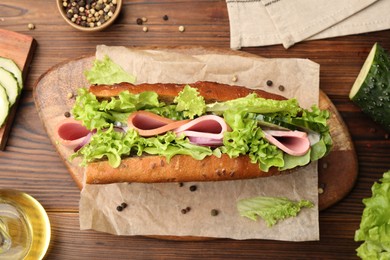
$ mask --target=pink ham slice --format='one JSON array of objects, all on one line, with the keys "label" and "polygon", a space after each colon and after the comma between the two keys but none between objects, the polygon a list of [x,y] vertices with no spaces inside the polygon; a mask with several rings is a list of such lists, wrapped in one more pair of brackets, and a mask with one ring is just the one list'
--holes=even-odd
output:
[{"label": "pink ham slice", "polygon": [[76,120],[72,118],[67,118],[58,124],[55,132],[57,136],[58,141],[63,145],[72,149],[76,150],[88,142],[92,134],[92,132],[82,125],[81,122]]},{"label": "pink ham slice", "polygon": [[172,130],[176,129],[176,128],[189,122],[191,120],[183,120],[177,121],[162,117],[153,113],[145,111],[138,111],[131,114],[128,119],[127,123],[129,128],[135,128],[141,136],[149,137],[165,133]]},{"label": "pink ham slice", "polygon": [[310,148],[310,142],[307,133],[299,131],[290,131],[268,130],[263,130],[265,137],[268,141],[276,146],[280,149],[288,154],[295,156],[300,156],[306,154]]},{"label": "pink ham slice", "polygon": [[231,130],[229,126],[226,123],[224,119],[218,116],[212,115],[205,115],[193,120],[190,122],[181,126],[174,130],[177,135],[183,134],[188,137],[191,142],[199,145],[208,146],[221,146],[223,143],[223,136],[225,132]]}]

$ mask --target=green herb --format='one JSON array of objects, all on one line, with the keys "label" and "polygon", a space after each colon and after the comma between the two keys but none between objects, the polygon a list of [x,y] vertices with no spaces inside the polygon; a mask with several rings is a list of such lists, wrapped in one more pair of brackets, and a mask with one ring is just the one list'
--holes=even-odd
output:
[{"label": "green herb", "polygon": [[268,227],[271,227],[277,223],[277,222],[287,218],[297,216],[301,209],[301,208],[306,207],[310,208],[314,206],[314,204],[307,200],[302,200],[298,202],[293,201],[286,198],[270,197],[254,197],[256,198],[244,199],[239,201],[237,205],[238,210],[240,215],[248,218],[255,221],[260,217],[265,221]]},{"label": "green herb", "polygon": [[357,249],[357,255],[363,259],[390,259],[390,170],[384,173],[382,180],[373,184],[372,189],[372,197],[363,199],[363,203],[365,206],[362,216],[360,226],[356,232],[354,237],[355,241],[365,241]]}]

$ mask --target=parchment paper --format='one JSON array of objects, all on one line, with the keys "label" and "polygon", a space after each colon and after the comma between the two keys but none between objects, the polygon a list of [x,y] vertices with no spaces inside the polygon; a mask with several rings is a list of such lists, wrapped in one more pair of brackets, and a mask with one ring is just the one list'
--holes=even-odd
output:
[{"label": "parchment paper", "polygon": [[[249,180],[212,182],[184,183],[183,187],[176,183],[163,183],[155,184],[129,183],[102,185],[86,185],[81,192],[80,207],[80,229],[90,229],[120,235],[159,235],[217,237],[239,239],[268,239],[296,241],[319,240],[318,209],[318,182],[317,163],[315,162],[290,174]],[[152,83],[188,83],[203,80],[260,88],[289,97],[296,97],[304,108],[318,103],[319,83],[319,65],[309,60],[301,59],[270,59],[247,57],[236,55],[211,53],[190,55],[180,51],[141,50],[119,47],[97,46],[96,58],[100,59],[107,55],[115,62],[137,77],[137,83],[147,82]],[[266,196],[286,197],[293,200],[307,199],[315,203],[315,208],[303,209],[297,217],[287,219],[270,228],[266,227],[265,222],[260,219],[256,222],[240,216],[236,208],[237,200],[251,197]],[[115,210],[123,201],[129,205],[122,211]],[[211,209],[217,209],[220,213],[216,216],[210,215]],[[268,79],[273,81],[273,87],[265,86]],[[192,209],[183,215],[181,210],[188,207]],[[196,185],[196,191],[189,191],[190,185]],[[284,92],[278,89],[279,84],[284,86]],[[235,75],[237,82],[231,82]]]}]

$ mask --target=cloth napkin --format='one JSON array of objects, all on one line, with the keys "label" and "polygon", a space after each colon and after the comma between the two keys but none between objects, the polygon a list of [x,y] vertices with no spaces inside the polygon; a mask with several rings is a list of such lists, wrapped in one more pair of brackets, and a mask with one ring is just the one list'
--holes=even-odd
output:
[{"label": "cloth napkin", "polygon": [[390,29],[390,0],[314,0],[226,0],[228,9],[230,23],[231,45],[231,49],[239,49],[243,47],[273,45],[281,43],[286,49],[300,41],[326,38]]}]

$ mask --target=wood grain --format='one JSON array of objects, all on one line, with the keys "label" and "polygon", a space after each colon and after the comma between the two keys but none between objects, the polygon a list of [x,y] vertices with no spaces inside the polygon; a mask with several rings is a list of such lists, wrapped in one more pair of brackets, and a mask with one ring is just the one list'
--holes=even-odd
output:
[{"label": "wood grain", "polygon": [[[357,259],[355,250],[360,244],[353,241],[354,233],[358,227],[363,209],[362,199],[371,196],[371,185],[382,176],[383,172],[390,169],[390,141],[388,133],[359,110],[348,98],[349,91],[370,49],[375,41],[390,51],[390,30],[299,43],[286,51],[281,45],[247,48],[241,51],[269,58],[308,58],[320,64],[320,86],[335,106],[349,130],[358,158],[358,176],[355,186],[344,199],[320,213],[320,241],[299,243],[257,240],[238,241],[225,239],[196,242],[168,241],[142,237],[124,237],[79,230],[78,213],[79,190],[48,138],[35,107],[31,90],[40,76],[56,64],[86,55],[93,55],[97,44],[129,46],[187,46],[195,44],[210,47],[229,48],[229,24],[226,2],[222,0],[204,0],[200,1],[184,0],[151,1],[147,0],[126,1],[121,15],[114,25],[102,33],[84,34],[69,27],[56,12],[55,1],[45,0],[28,1],[16,0],[1,0],[0,5],[0,28],[10,30],[33,37],[38,43],[14,122],[5,151],[0,151],[0,183],[2,188],[14,188],[28,192],[40,201],[47,211],[52,224],[51,250],[46,259],[110,259],[114,258],[135,259],[319,259]],[[148,17],[149,32],[145,33],[134,21],[139,17]],[[176,28],[182,24],[186,27],[185,33],[179,33]],[[28,30],[27,23],[35,24],[36,30]],[[170,17],[166,23],[161,17],[166,14]],[[335,169],[339,176],[345,174],[339,169]]]},{"label": "wood grain", "polygon": [[[0,57],[8,58],[14,61],[18,66],[22,72],[23,81],[27,76],[28,71],[28,67],[32,59],[33,54],[35,47],[35,42],[32,37],[11,31],[0,29]],[[7,142],[8,138],[19,102],[19,96],[10,110],[7,118],[4,124],[0,129],[0,150],[4,150]]]}]

